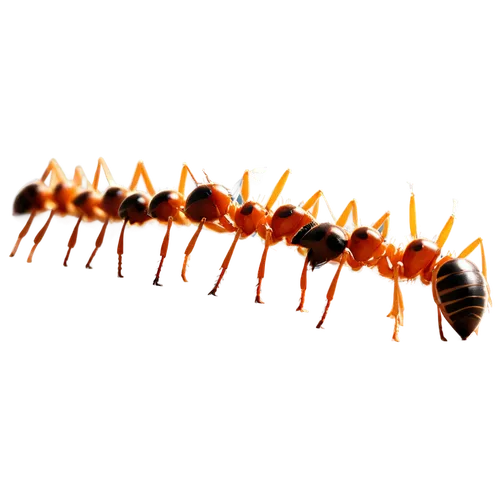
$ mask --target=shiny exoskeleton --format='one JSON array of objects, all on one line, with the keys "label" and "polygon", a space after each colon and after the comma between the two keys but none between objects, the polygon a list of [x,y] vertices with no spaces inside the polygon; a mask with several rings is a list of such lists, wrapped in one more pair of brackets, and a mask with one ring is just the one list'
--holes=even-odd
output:
[{"label": "shiny exoskeleton", "polygon": [[464,340],[477,329],[486,309],[488,301],[488,287],[485,279],[481,272],[475,264],[466,259],[460,258],[454,258],[443,262],[434,269],[432,276],[432,286],[434,299],[441,313],[452,327],[460,336]]}]

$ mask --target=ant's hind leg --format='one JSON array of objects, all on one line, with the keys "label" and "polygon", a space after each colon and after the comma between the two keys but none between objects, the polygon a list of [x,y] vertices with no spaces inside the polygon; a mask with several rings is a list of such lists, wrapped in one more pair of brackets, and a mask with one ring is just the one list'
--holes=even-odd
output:
[{"label": "ant's hind leg", "polygon": [[109,219],[108,220],[107,218],[102,227],[95,244],[95,247],[86,265],[86,268],[91,269],[92,269],[91,264],[98,250],[101,246],[102,245]]},{"label": "ant's hind leg", "polygon": [[443,318],[443,314],[439,306],[434,302],[434,312],[436,319],[436,330],[438,337],[442,344],[447,344],[449,341],[448,337],[446,334],[446,329],[445,324]]},{"label": "ant's hind leg", "polygon": [[213,289],[208,294],[216,296],[216,292],[228,267],[234,251],[236,245],[243,231],[239,228],[235,235],[235,237],[229,250],[225,258],[221,267],[221,271],[216,283]]},{"label": "ant's hind leg", "polygon": [[163,263],[167,253],[169,242],[170,235],[170,231],[172,226],[173,219],[170,215],[168,218],[168,224],[166,233],[161,246],[160,255],[161,258],[154,281],[153,280],[153,285],[162,286],[159,282],[160,274]]},{"label": "ant's hind leg", "polygon": [[259,266],[258,273],[258,281],[256,293],[255,302],[261,304],[265,303],[261,299],[261,295],[262,281],[265,275],[265,268],[267,257],[268,252],[271,242],[271,230],[267,227],[266,232],[265,246],[264,249]]},{"label": "ant's hind leg", "polygon": [[52,210],[45,224],[39,232],[35,237],[33,246],[27,260],[28,263],[31,263],[35,251],[39,243],[40,243],[44,236],[49,226],[55,212]]},{"label": "ant's hind leg", "polygon": [[321,328],[325,320],[331,303],[333,299],[339,277],[341,271],[347,259],[347,252],[344,252],[343,254],[337,270],[327,293],[327,303],[325,307],[324,312],[321,319],[315,328]]},{"label": "ant's hind leg", "polygon": [[487,267],[484,247],[483,243],[482,238],[478,238],[469,245],[459,254],[458,258],[465,258],[469,255],[479,246],[480,246],[482,266],[481,267],[481,271],[485,279],[487,284],[488,294],[488,302],[491,307],[492,305],[491,295],[487,277]]},{"label": "ant's hind leg", "polygon": [[302,272],[300,281],[301,291],[301,296],[299,305],[296,310],[297,311],[303,312],[307,312],[304,308],[306,290],[307,288],[307,270],[309,262],[309,259],[307,255],[306,255]]},{"label": "ant's hind leg", "polygon": [[202,218],[198,227],[195,233],[189,243],[185,251],[185,256],[182,269],[181,274],[183,281],[187,282],[186,274],[186,270],[189,257],[192,252],[203,227],[206,221],[206,218]]},{"label": "ant's hind leg", "polygon": [[26,235],[27,234],[36,215],[36,211],[33,211],[24,227],[19,234],[18,238],[14,247],[11,253],[10,252],[10,257],[14,257],[17,251],[21,241]]}]

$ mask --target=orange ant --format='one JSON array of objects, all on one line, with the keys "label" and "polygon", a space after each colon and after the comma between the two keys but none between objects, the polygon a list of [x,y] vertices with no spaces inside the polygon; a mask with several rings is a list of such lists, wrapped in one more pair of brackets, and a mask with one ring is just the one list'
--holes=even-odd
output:
[{"label": "orange ant", "polygon": [[[221,197],[225,195],[225,188],[217,184],[201,184],[188,161],[182,161],[176,189],[168,189],[158,192],[151,200],[148,210],[148,215],[156,220],[160,228],[166,224],[166,229],[163,230],[158,248],[158,256],[153,276],[153,286],[164,287],[162,279],[166,262],[170,254],[170,248],[172,240],[172,229],[174,225],[181,227],[191,227],[195,222],[200,222],[197,211],[201,208],[197,202],[210,191],[214,191],[218,196],[212,198],[220,201]],[[210,231],[221,235],[232,230],[230,223],[224,219],[225,227],[217,223],[216,218],[210,217],[214,214],[208,214],[212,221],[205,220],[204,227]],[[186,199],[188,175],[194,183],[195,187]],[[217,205],[213,205],[211,210],[216,210]],[[186,207],[191,207],[195,206],[186,211]],[[199,225],[197,231],[201,232]]]},{"label": "orange ant", "polygon": [[242,180],[241,195],[243,201],[243,205],[237,207],[234,216],[234,222],[237,229],[233,242],[222,264],[220,274],[213,288],[208,295],[216,295],[217,290],[228,267],[236,245],[240,238],[244,239],[254,234],[259,234],[262,238],[266,238],[266,226],[272,215],[272,207],[281,193],[290,174],[290,170],[286,170],[277,183],[265,207],[259,203],[252,201],[248,201],[249,195],[249,170],[244,173]]},{"label": "orange ant", "polygon": [[[255,201],[248,201],[252,193],[248,167],[243,173],[243,179],[241,195],[244,203],[241,207],[237,208],[234,217],[237,230],[221,261],[216,281],[210,288],[208,294],[216,298],[224,282],[225,277],[237,248],[238,242],[249,237],[254,233],[264,240],[264,245],[260,252],[255,271],[256,283],[252,302],[262,307],[266,302],[264,298],[264,282],[267,277],[267,267],[270,255],[271,247],[284,243],[290,247],[298,247],[298,242],[294,239],[295,235],[316,224],[320,209],[319,202],[322,192],[318,189],[308,197],[301,206],[289,203],[279,206],[274,212],[272,209],[276,201],[291,178],[291,173],[288,168],[283,171],[276,181],[273,189],[268,198],[265,206]],[[296,249],[302,254],[301,248]]]},{"label": "orange ant", "polygon": [[39,248],[54,220],[59,220],[65,222],[74,218],[78,212],[73,202],[77,198],[82,186],[86,186],[88,178],[84,168],[79,164],[74,166],[71,181],[59,162],[55,157],[50,157],[44,169],[39,178],[28,182],[20,188],[14,197],[12,204],[12,217],[20,222],[24,222],[16,237],[8,256],[13,259],[17,254],[35,222],[45,220],[36,233],[26,255],[25,260],[26,265],[31,265]]},{"label": "orange ant", "polygon": [[[370,226],[359,226],[359,210],[355,200],[351,200],[342,211],[335,224],[323,223],[313,227],[299,238],[299,245],[310,249],[299,274],[299,295],[296,312],[302,312],[309,287],[309,271],[313,271],[316,266],[338,261],[338,266],[325,293],[324,305],[315,326],[318,331],[324,330],[331,311],[345,266],[357,271],[365,267],[375,271],[379,277],[393,281],[392,305],[385,317],[393,322],[390,339],[395,344],[401,343],[400,332],[405,325],[406,313],[405,297],[399,283],[419,278],[424,286],[432,286],[436,312],[438,336],[443,344],[448,341],[444,328],[445,320],[463,341],[467,342],[474,333],[479,333],[481,324],[486,314],[486,301],[492,297],[488,289],[488,271],[485,239],[480,236],[469,243],[455,259],[448,255],[441,258],[442,250],[450,238],[455,224],[454,216],[449,216],[439,231],[435,242],[427,238],[418,238],[417,225],[417,202],[415,194],[410,194],[407,205],[408,230],[412,239],[404,248],[384,241],[390,229],[390,211],[386,211]],[[464,259],[478,248],[480,252],[481,270],[472,262]],[[343,228],[351,214],[354,228],[352,233]]]}]

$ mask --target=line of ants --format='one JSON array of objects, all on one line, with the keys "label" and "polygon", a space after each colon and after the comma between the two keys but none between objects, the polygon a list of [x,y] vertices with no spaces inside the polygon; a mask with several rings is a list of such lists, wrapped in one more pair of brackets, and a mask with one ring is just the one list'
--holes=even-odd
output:
[{"label": "line of ants", "polygon": [[[388,316],[394,319],[393,340],[399,341],[399,329],[403,324],[404,307],[400,281],[419,279],[426,285],[432,285],[433,297],[437,307],[440,339],[445,341],[442,324],[442,315],[463,340],[478,328],[487,305],[491,305],[484,248],[482,238],[477,238],[455,258],[450,255],[441,256],[441,250],[448,238],[455,220],[454,212],[449,218],[435,241],[417,237],[415,195],[411,191],[409,216],[412,241],[402,248],[386,241],[391,213],[386,212],[370,226],[359,226],[356,200],[351,200],[335,223],[317,222],[320,199],[324,200],[333,218],[331,210],[322,191],[318,191],[300,206],[285,204],[272,211],[287,181],[290,171],[286,170],[278,181],[265,205],[249,199],[250,179],[248,170],[242,175],[240,196],[236,200],[225,187],[211,181],[205,173],[206,183],[198,182],[186,164],[182,168],[178,189],[156,192],[143,163],[138,163],[128,189],[116,184],[105,161],[100,157],[92,183],[88,181],[81,167],[76,168],[72,179],[68,179],[57,162],[52,159],[40,179],[25,186],[14,200],[13,214],[30,214],[10,255],[15,255],[21,241],[26,235],[36,215],[50,210],[49,218],[36,236],[28,259],[30,263],[54,215],[71,215],[78,218],[68,243],[68,250],[63,263],[66,267],[71,251],[75,247],[81,221],[99,221],[103,224],[86,267],[91,269],[91,264],[103,242],[109,222],[123,222],[118,245],[118,276],[123,278],[122,267],[125,228],[129,224],[143,224],[153,219],[167,225],[160,251],[160,260],[153,284],[159,285],[162,266],[167,253],[172,225],[199,225],[186,248],[181,274],[183,280],[187,281],[186,272],[187,264],[203,227],[222,233],[234,233],[234,239],[223,261],[217,281],[209,294],[215,295],[227,270],[238,240],[258,234],[265,243],[258,270],[255,302],[261,303],[262,286],[269,247],[283,241],[290,246],[295,246],[305,258],[300,280],[301,294],[297,311],[304,311],[308,268],[315,269],[329,262],[336,262],[338,266],[326,296],[327,302],[317,328],[322,327],[334,296],[341,271],[345,265],[356,271],[366,267],[375,269],[382,276],[394,282],[393,304]],[[482,270],[465,258],[479,247],[481,254]],[[186,198],[185,194],[188,175],[197,186]],[[98,188],[101,170],[109,185],[103,193]],[[142,177],[148,193],[135,189]],[[350,217],[355,229],[350,233],[344,228]]]}]

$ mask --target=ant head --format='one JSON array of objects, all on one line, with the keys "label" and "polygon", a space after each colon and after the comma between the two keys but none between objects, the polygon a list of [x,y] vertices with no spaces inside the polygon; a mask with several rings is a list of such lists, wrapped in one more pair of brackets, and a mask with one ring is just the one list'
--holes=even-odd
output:
[{"label": "ant head", "polygon": [[364,262],[370,260],[383,243],[383,239],[380,233],[375,229],[368,227],[359,227],[352,232],[348,246],[355,260],[359,262]]},{"label": "ant head", "polygon": [[440,248],[432,241],[424,239],[416,239],[409,243],[404,252],[403,257],[403,262],[405,277],[409,279],[416,277],[423,271],[431,267],[440,254]]},{"label": "ant head", "polygon": [[238,227],[241,228],[246,235],[250,235],[256,232],[259,225],[265,220],[268,215],[268,210],[258,203],[249,200],[236,210],[235,218],[235,222]]},{"label": "ant head", "polygon": [[72,200],[72,204],[88,217],[92,218],[97,215],[97,211],[101,216],[102,213],[99,208],[101,202],[101,198],[98,193],[92,190],[85,190],[79,194]]},{"label": "ant head", "polygon": [[149,205],[148,214],[151,218],[156,218],[161,221],[167,221],[169,217],[175,217],[179,211],[183,209],[185,202],[184,197],[176,191],[172,190],[158,192],[152,199]]},{"label": "ant head", "polygon": [[229,210],[232,201],[229,193],[227,189],[220,185],[214,184],[206,184],[197,186],[187,197],[184,211],[190,220],[198,222],[204,218],[208,221],[214,221],[227,214]]},{"label": "ant head", "polygon": [[275,238],[281,238],[296,235],[300,230],[302,228],[309,223],[314,220],[310,214],[300,207],[290,204],[282,205],[274,212],[271,223],[271,227]]},{"label": "ant head", "polygon": [[136,192],[126,197],[121,204],[119,208],[119,215],[121,219],[127,219],[132,224],[136,223],[141,224],[150,219],[148,212],[148,208],[150,200],[148,194]]}]

